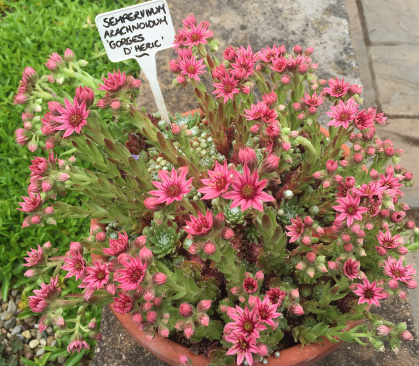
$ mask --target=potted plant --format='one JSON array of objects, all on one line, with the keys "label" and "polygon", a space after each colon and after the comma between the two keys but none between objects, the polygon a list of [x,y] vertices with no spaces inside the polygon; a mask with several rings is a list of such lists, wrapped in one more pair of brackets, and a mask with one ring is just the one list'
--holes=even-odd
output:
[{"label": "potted plant", "polygon": [[[88,347],[83,337],[99,338],[95,322],[85,318],[86,307],[108,305],[134,336],[161,358],[172,364],[218,365],[267,363],[287,365],[312,362],[331,351],[340,341],[361,343],[368,339],[377,350],[383,350],[385,340],[396,353],[401,341],[413,338],[403,323],[396,325],[372,312],[388,296],[406,297],[405,288],[415,288],[414,269],[406,263],[404,255],[419,248],[419,233],[413,222],[404,220],[409,205],[402,202],[401,185],[412,186],[412,175],[398,164],[402,150],[375,136],[375,124],[386,124],[386,117],[371,108],[361,109],[360,87],[338,79],[318,80],[311,50],[295,46],[292,53],[277,45],[255,52],[249,47],[227,47],[220,62],[212,53],[218,47],[207,22],[198,23],[192,15],[187,17],[173,44],[178,57],[169,62],[177,87],[192,87],[200,110],[186,115],[178,114],[167,122],[137,106],[140,81],[119,71],[110,73],[100,81],[83,71],[84,64],[68,48],[62,57],[54,52],[45,64],[52,73],[41,76],[32,68],[25,68],[15,101],[27,107],[22,115],[24,127],[16,131],[17,142],[33,151],[44,149],[50,155],[32,159],[30,185],[20,209],[28,214],[22,226],[53,224],[66,217],[94,219],[89,237],[72,242],[65,257],[54,257],[51,242],[28,253],[26,275],[43,283],[28,302],[33,311],[43,313],[40,329],[52,324],[58,328],[56,336],[70,335],[69,352]],[[60,286],[64,275],[80,280],[80,294],[64,294]],[[55,200],[69,190],[82,193],[81,205],[73,206]],[[317,120],[322,107],[330,105],[328,131],[322,131]],[[78,318],[64,319],[65,308],[78,307]],[[211,77],[213,90],[207,91],[200,78]],[[291,361],[284,358],[292,352]]]}]

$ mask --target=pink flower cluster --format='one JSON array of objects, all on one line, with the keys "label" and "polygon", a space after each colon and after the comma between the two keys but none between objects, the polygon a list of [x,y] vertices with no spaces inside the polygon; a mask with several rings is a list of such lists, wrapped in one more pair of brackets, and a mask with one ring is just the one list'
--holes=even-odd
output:
[{"label": "pink flower cluster", "polygon": [[267,347],[262,343],[256,341],[261,337],[260,332],[267,330],[267,325],[272,329],[276,329],[278,325],[274,320],[283,314],[277,313],[277,307],[280,306],[280,302],[273,303],[269,295],[266,294],[263,301],[258,297],[250,296],[248,303],[252,307],[251,311],[246,305],[244,309],[238,306],[234,308],[228,306],[227,314],[234,322],[227,323],[224,329],[224,341],[234,344],[227,350],[227,355],[237,355],[237,364],[241,365],[245,359],[249,365],[253,365],[253,355],[266,356],[268,352]]}]

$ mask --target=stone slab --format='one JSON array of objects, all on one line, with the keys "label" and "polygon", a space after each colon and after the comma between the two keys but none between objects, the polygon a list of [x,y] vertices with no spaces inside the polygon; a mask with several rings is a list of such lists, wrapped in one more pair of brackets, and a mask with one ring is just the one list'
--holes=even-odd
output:
[{"label": "stone slab", "polygon": [[352,41],[352,45],[355,52],[356,58],[358,64],[361,83],[362,84],[364,104],[367,107],[375,107],[377,103],[376,97],[373,86],[373,79],[371,75],[368,57],[368,51],[364,41],[363,28],[361,21],[361,17],[358,10],[358,6],[356,0],[345,0],[349,21],[350,36]]},{"label": "stone slab", "polygon": [[[398,356],[386,346],[386,352],[379,353],[370,345],[364,347],[357,344],[344,344],[334,352],[323,359],[315,363],[314,366],[334,366],[338,365],[347,366],[393,366],[398,363],[401,366],[419,366],[419,343],[414,330],[412,315],[409,304],[397,298],[393,298],[382,303],[381,308],[375,308],[373,311],[379,313],[387,319],[396,323],[403,321],[407,321],[408,328],[415,337],[414,341],[402,343]],[[145,350],[134,341],[124,329],[109,309],[105,307],[102,313],[101,331],[103,339],[97,342],[95,356],[92,362],[91,366],[166,366],[167,364],[159,360]]]},{"label": "stone slab", "polygon": [[[389,118],[388,121],[390,121],[388,125],[381,126],[377,126],[377,134],[382,141],[388,139],[392,140],[395,148],[401,148],[405,151],[401,158],[400,165],[413,173],[413,178],[416,183],[414,187],[407,188],[403,186],[401,190],[405,193],[402,201],[405,202],[413,209],[419,210],[419,119],[395,119]],[[419,221],[417,223],[419,226]]]},{"label": "stone slab", "polygon": [[370,51],[376,82],[379,92],[379,102],[382,109],[387,115],[402,116],[419,116],[419,46],[401,45],[390,46],[371,46]]},{"label": "stone slab", "polygon": [[[190,0],[179,1],[168,0],[169,6],[175,29],[182,28],[181,19],[193,12],[199,21],[208,20],[216,38],[220,41],[217,57],[221,58],[223,49],[229,45],[237,46],[249,44],[254,51],[268,46],[284,44],[291,51],[294,45],[299,44],[303,47],[314,47],[313,61],[320,63],[319,74],[322,78],[343,77],[352,83],[360,83],[358,70],[354,52],[350,42],[348,22],[344,0],[302,0],[286,1],[264,0],[255,1],[245,0],[210,0],[206,3]],[[173,49],[157,52],[158,76],[162,91],[169,113],[182,112],[197,108],[191,85],[184,88],[172,88],[173,74],[169,71],[168,60],[177,57]],[[157,111],[148,83],[141,74],[142,90],[140,97],[140,105],[144,105],[148,111],[153,113]],[[213,91],[213,87],[207,82],[207,91]]]},{"label": "stone slab", "polygon": [[390,43],[400,43],[398,42],[419,44],[419,0],[361,0],[364,11],[369,39],[373,44]]}]

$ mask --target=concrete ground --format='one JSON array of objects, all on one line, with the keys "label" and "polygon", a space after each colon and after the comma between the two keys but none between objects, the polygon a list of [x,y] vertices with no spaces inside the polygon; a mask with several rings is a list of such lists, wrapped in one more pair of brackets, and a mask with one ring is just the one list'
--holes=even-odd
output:
[{"label": "concrete ground", "polygon": [[[375,106],[388,117],[389,125],[379,127],[377,133],[383,140],[388,139],[392,140],[396,148],[403,148],[405,152],[401,159],[401,165],[413,173],[414,179],[419,180],[419,1],[415,0],[345,0],[349,19],[350,33],[359,68],[360,77],[363,87],[365,106]],[[410,216],[419,227],[419,182],[415,187],[405,189],[404,201],[411,207]],[[419,334],[419,290],[410,291],[410,302],[415,325],[416,333]],[[414,265],[417,270],[416,281],[419,281],[419,253],[408,255],[409,263]]]}]

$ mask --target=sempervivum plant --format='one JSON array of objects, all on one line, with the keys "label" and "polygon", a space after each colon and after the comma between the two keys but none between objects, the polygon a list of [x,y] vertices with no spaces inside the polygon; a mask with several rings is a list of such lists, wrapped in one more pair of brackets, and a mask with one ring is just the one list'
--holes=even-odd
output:
[{"label": "sempervivum plant", "polygon": [[[137,106],[140,81],[119,71],[110,72],[101,82],[83,71],[84,62],[67,49],[63,58],[54,52],[46,64],[51,73],[41,76],[31,68],[25,69],[15,102],[25,105],[24,128],[16,130],[17,142],[32,150],[46,150],[49,156],[32,159],[30,182],[21,210],[27,213],[23,226],[53,224],[66,217],[98,219],[102,225],[93,225],[89,237],[72,243],[65,257],[55,257],[50,243],[28,253],[28,274],[45,282],[28,301],[33,311],[43,313],[40,330],[52,324],[59,328],[58,336],[68,336],[70,352],[86,347],[83,336],[100,337],[84,316],[87,306],[110,304],[121,314],[129,313],[147,337],[167,337],[207,355],[212,365],[266,363],[269,356],[279,357],[279,350],[294,345],[321,342],[325,337],[331,341],[361,342],[368,339],[378,351],[384,349],[385,340],[396,353],[401,340],[412,339],[405,323],[395,325],[372,311],[390,296],[406,297],[405,288],[415,288],[414,269],[406,263],[404,255],[419,248],[419,233],[413,222],[404,220],[408,206],[402,199],[401,185],[412,186],[412,174],[398,164],[402,150],[394,148],[391,140],[381,141],[375,134],[375,124],[386,124],[386,117],[372,108],[361,109],[360,87],[338,79],[320,80],[315,76],[316,65],[310,57],[314,49],[295,46],[292,53],[277,45],[255,52],[249,47],[226,47],[221,62],[211,53],[218,48],[208,24],[188,16],[174,41],[177,58],[170,61],[170,69],[176,76],[175,86],[192,88],[201,111],[189,116],[179,115],[167,122]],[[55,200],[69,190],[81,193],[81,204],[75,207]],[[69,294],[61,288],[64,276],[77,278],[81,294]],[[317,120],[320,109],[328,106],[329,131],[321,130]],[[63,308],[79,307],[77,319],[63,319]],[[347,321],[365,319],[365,323],[351,330],[346,327]],[[212,79],[213,90],[207,91],[201,80],[204,76]],[[188,364],[188,358],[181,354],[180,364]],[[341,145],[350,144],[344,155]],[[91,259],[90,253],[101,255]]]}]

